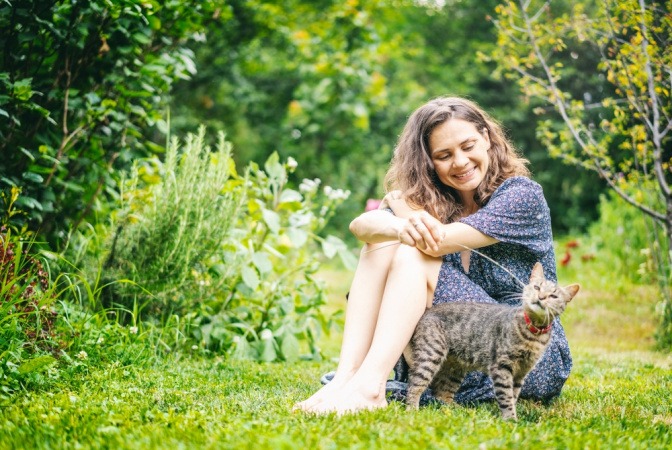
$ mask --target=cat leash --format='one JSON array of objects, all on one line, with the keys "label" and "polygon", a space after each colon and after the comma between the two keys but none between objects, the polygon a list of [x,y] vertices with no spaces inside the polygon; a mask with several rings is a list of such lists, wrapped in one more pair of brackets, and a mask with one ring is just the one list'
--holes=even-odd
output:
[{"label": "cat leash", "polygon": [[[522,286],[525,286],[525,283],[521,282],[512,272],[490,257],[481,252],[477,250],[461,244],[455,242],[447,241],[447,243],[458,246],[478,254],[496,265],[506,272],[508,274],[517,282]],[[382,245],[376,248],[368,250],[362,252],[362,254],[367,254],[385,248],[402,244],[402,242],[393,242],[388,244]]]}]

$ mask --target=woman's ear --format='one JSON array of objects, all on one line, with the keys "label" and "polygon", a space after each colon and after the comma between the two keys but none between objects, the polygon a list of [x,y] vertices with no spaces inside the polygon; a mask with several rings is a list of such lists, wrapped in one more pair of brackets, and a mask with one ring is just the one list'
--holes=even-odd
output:
[{"label": "woman's ear", "polygon": [[482,133],[481,133],[484,139],[490,147],[490,139],[488,130],[485,126],[482,130]]}]

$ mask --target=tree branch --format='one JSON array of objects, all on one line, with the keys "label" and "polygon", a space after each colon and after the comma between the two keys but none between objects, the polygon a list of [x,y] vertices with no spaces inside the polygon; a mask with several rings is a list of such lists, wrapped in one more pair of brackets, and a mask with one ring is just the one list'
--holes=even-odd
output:
[{"label": "tree branch", "polygon": [[[636,201],[625,192],[619,188],[609,174],[602,168],[600,163],[594,155],[587,150],[588,145],[581,136],[579,132],[572,123],[567,112],[567,108],[562,98],[562,93],[555,83],[550,69],[539,47],[526,12],[523,8],[523,0],[518,0],[521,7],[521,13],[525,21],[528,36],[534,52],[537,57],[549,83],[552,101],[556,106],[563,120],[569,129],[575,140],[583,150],[591,159],[598,173],[609,185],[613,190],[627,202],[636,207],[641,211],[659,221],[666,221],[666,216]],[[585,132],[592,144],[596,146],[596,142],[589,132]]]},{"label": "tree branch", "polygon": [[654,146],[653,153],[654,171],[659,185],[665,196],[669,198],[671,194],[671,190],[669,185],[666,180],[664,170],[662,166],[662,142],[660,134],[660,113],[658,96],[655,90],[655,81],[648,49],[649,44],[648,37],[648,29],[645,22],[646,6],[643,0],[639,0],[641,14],[639,23],[640,31],[642,35],[642,52],[645,59],[645,71],[647,78],[647,86],[651,103],[653,117],[651,126],[652,138]]}]

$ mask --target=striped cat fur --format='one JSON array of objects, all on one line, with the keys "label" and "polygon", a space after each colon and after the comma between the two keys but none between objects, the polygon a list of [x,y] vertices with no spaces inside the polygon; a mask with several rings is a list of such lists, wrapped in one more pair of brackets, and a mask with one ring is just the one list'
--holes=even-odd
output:
[{"label": "striped cat fur", "polygon": [[458,302],[439,304],[427,310],[419,322],[412,338],[403,355],[409,365],[409,386],[406,401],[409,409],[418,408],[420,395],[430,386],[435,397],[447,403],[451,402],[465,375],[470,371],[477,370],[488,374],[493,381],[496,399],[504,419],[517,420],[516,403],[525,377],[541,357],[550,341],[553,319],[561,314],[580,288],[578,284],[562,287],[544,278],[543,269],[540,263],[535,263],[529,282],[522,290],[522,306],[514,307],[507,305]]}]

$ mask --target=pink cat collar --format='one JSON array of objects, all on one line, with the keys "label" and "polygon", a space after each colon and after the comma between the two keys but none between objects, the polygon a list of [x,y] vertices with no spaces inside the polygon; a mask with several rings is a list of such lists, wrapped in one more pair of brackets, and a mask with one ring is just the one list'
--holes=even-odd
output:
[{"label": "pink cat collar", "polygon": [[527,313],[528,312],[524,312],[524,317],[527,327],[529,331],[536,335],[544,334],[549,332],[551,330],[552,326],[552,321],[550,324],[543,328],[538,328],[532,324],[532,323]]}]

